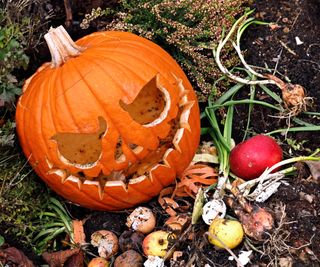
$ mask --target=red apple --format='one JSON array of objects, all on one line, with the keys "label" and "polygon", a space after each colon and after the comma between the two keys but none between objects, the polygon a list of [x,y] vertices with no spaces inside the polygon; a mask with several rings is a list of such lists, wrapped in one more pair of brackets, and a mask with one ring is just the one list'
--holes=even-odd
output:
[{"label": "red apple", "polygon": [[231,151],[229,160],[230,166],[231,171],[237,176],[243,179],[248,180],[256,178],[260,176],[264,172],[266,168],[270,167],[282,160],[282,149],[273,138],[263,135],[257,135],[235,146]]}]

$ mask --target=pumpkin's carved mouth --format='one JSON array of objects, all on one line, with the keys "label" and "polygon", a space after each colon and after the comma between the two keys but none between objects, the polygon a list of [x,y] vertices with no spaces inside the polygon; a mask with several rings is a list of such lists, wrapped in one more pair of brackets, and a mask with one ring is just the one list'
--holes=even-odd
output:
[{"label": "pumpkin's carved mouth", "polygon": [[[84,184],[96,185],[101,199],[107,186],[120,186],[126,191],[131,184],[139,183],[145,179],[152,179],[152,172],[160,166],[171,168],[170,164],[167,159],[170,153],[175,152],[181,153],[180,142],[186,131],[191,131],[189,123],[190,111],[195,102],[188,99],[188,92],[183,85],[181,79],[176,78],[179,89],[178,115],[169,122],[170,126],[170,131],[165,138],[159,138],[160,143],[157,149],[149,152],[147,156],[129,165],[126,169],[119,171],[113,171],[107,175],[101,173],[95,177],[87,177],[82,170],[74,174],[66,170],[62,170],[57,168],[47,160],[48,165],[50,169],[49,174],[53,173],[61,177],[62,182],[68,181],[77,183],[80,190],[83,183]],[[104,135],[108,133],[108,126],[104,118],[99,117],[99,130],[90,134],[58,133],[51,139],[57,142],[59,157],[64,163],[86,169],[94,165],[100,159],[102,151],[101,140]],[[120,105],[122,109],[129,113],[132,119],[145,127],[150,127],[161,122],[166,116],[171,104],[170,97],[166,89],[161,86],[157,83],[157,76],[143,88],[133,102],[129,104],[120,101]],[[115,151],[115,160],[118,162],[126,161],[126,157],[122,150],[122,143],[124,141],[120,136]],[[145,148],[135,144],[127,144],[135,154],[139,154]]]}]

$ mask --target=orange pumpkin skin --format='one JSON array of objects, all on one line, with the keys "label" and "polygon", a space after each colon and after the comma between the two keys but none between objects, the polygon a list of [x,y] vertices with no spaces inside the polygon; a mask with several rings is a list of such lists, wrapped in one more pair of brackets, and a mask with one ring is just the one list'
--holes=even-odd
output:
[{"label": "orange pumpkin skin", "polygon": [[[97,32],[82,38],[75,43],[84,48],[78,56],[68,58],[62,65],[54,67],[48,62],[39,68],[36,73],[25,82],[23,93],[17,104],[16,117],[17,131],[23,151],[37,174],[56,192],[72,202],[88,208],[99,210],[121,210],[149,200],[171,183],[189,164],[193,157],[199,142],[200,132],[200,117],[196,96],[189,81],[174,59],[156,44],[130,33],[120,32]],[[142,124],[125,108],[133,103],[141,91],[152,80],[158,89],[162,87],[161,95],[164,106],[160,117],[151,122]],[[77,134],[80,141],[86,142],[73,157],[71,146],[78,147]],[[89,146],[92,138],[96,151],[89,152],[82,147]],[[82,161],[81,153],[92,156],[92,160]],[[137,104],[134,110],[139,111],[141,104]]]}]

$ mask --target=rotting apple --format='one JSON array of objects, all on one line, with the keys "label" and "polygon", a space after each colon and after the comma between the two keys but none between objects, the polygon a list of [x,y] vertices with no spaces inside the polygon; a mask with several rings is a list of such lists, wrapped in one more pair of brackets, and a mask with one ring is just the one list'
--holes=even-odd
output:
[{"label": "rotting apple", "polygon": [[142,243],[145,236],[144,234],[138,231],[128,230],[127,230],[123,232],[122,233],[119,238],[119,246],[121,251],[124,252],[128,250],[132,250],[141,251],[142,247]]},{"label": "rotting apple", "polygon": [[118,256],[115,260],[114,265],[114,267],[142,267],[143,265],[143,259],[141,255],[137,252],[134,250],[128,250]]},{"label": "rotting apple", "polygon": [[265,135],[257,135],[245,141],[240,143],[234,147],[231,151],[229,160],[230,166],[231,171],[237,176],[241,178],[246,180],[250,180],[259,177],[265,170],[265,169],[270,167],[282,160],[282,149],[273,138]]},{"label": "rotting apple", "polygon": [[142,248],[143,246],[143,251],[146,256],[155,256],[164,257],[166,254],[168,250],[170,237],[175,238],[175,235],[168,232],[162,230],[158,230],[149,234],[144,238]]}]

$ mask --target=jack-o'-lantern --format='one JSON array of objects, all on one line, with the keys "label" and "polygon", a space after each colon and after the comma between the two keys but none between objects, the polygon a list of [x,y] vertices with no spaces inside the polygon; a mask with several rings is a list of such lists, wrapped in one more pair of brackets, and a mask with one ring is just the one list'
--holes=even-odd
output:
[{"label": "jack-o'-lantern", "polygon": [[162,188],[173,182],[177,175],[187,167],[192,159],[199,142],[200,130],[199,110],[195,93],[184,73],[171,56],[154,43],[130,33],[122,32],[99,32],[87,35],[74,43],[62,26],[49,31],[45,37],[52,56],[52,62],[43,64],[25,83],[22,95],[18,101],[16,115],[17,131],[23,151],[37,174],[56,192],[72,202],[89,208],[103,210],[121,210],[149,200],[158,194]]}]

